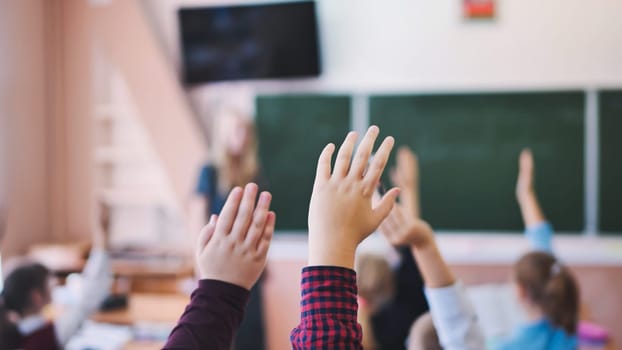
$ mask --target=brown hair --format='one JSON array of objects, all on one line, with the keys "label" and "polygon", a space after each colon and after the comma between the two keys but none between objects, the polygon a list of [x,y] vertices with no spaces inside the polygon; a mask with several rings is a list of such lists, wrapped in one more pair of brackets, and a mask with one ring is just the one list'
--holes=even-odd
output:
[{"label": "brown hair", "polygon": [[394,291],[394,275],[388,263],[384,257],[372,254],[362,254],[357,257],[356,263],[357,279],[358,294],[373,308],[379,307],[385,302],[392,298]]},{"label": "brown hair", "polygon": [[443,350],[439,338],[434,325],[431,313],[427,312],[419,317],[413,324],[410,330],[408,341],[408,350]]},{"label": "brown hair", "polygon": [[579,308],[579,289],[575,279],[569,269],[561,264],[555,257],[550,254],[542,252],[532,252],[521,257],[514,267],[516,281],[525,290],[530,301],[540,308],[549,322],[554,326],[564,329],[569,334],[576,334],[577,328]]}]

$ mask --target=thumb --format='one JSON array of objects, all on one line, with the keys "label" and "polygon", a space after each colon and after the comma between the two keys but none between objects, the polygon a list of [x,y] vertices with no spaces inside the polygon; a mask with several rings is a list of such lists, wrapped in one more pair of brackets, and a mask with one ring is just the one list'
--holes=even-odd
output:
[{"label": "thumb", "polygon": [[373,215],[375,222],[376,226],[380,225],[380,224],[390,213],[392,209],[395,204],[400,192],[400,188],[393,188],[387,192],[373,210]]}]

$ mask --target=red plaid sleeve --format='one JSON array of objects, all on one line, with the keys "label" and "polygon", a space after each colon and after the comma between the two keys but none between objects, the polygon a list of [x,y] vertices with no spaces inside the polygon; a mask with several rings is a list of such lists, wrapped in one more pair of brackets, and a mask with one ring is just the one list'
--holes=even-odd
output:
[{"label": "red plaid sleeve", "polygon": [[356,275],[355,271],[345,268],[329,266],[313,266],[303,268],[301,287],[302,291],[301,308],[301,322],[291,333],[290,338],[293,349],[322,349],[329,350],[362,349],[362,330],[357,321],[357,296]]}]

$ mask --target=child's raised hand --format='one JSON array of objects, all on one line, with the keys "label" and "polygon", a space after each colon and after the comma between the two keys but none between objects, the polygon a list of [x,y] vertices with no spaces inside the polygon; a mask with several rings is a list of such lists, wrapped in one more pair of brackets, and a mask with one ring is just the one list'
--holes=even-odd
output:
[{"label": "child's raised hand", "polygon": [[398,149],[396,160],[396,167],[391,170],[391,180],[394,186],[399,187],[401,190],[400,199],[403,206],[417,217],[420,217],[419,200],[419,170],[418,159],[416,155],[411,149],[406,146],[403,146]]},{"label": "child's raised hand", "polygon": [[369,167],[368,164],[375,141],[379,133],[378,127],[371,126],[362,140],[353,159],[351,159],[357,137],[356,132],[349,132],[337,155],[334,168],[331,173],[331,158],[336,146],[330,144],[325,147],[319,158],[315,182],[311,199],[308,219],[309,231],[309,265],[326,265],[353,268],[354,256],[356,248],[360,242],[375,230],[390,212],[400,190],[396,188],[389,190],[376,206],[372,206],[372,197],[386,164],[394,142],[393,137],[387,137],[379,147]]},{"label": "child's raised hand", "polygon": [[221,212],[220,216],[212,215],[209,222],[200,233],[196,253],[196,260],[201,279],[210,279],[219,280],[230,283],[249,289],[255,284],[265,266],[268,249],[273,235],[275,223],[275,213],[269,211],[271,199],[271,194],[267,192],[262,192],[255,208],[255,201],[258,190],[257,185],[250,183],[244,189],[237,187],[232,190]]},{"label": "child's raised hand", "polygon": [[416,155],[406,146],[402,146],[397,150],[396,166],[390,173],[393,185],[402,188],[409,188],[418,186],[418,160]]},{"label": "child's raised hand", "polygon": [[110,229],[111,223],[111,209],[109,205],[101,198],[96,201],[94,208],[94,215],[95,227],[93,227],[93,246],[101,249],[105,249],[109,248],[111,231]]},{"label": "child's raised hand", "polygon": [[391,244],[395,246],[409,246],[419,248],[423,247],[434,241],[433,231],[428,223],[418,218],[406,207],[400,204],[396,204],[389,215],[381,224],[379,229]]},{"label": "child's raised hand", "polygon": [[519,159],[519,171],[516,188],[516,196],[519,201],[528,195],[534,192],[534,162],[532,153],[530,149],[524,149],[521,153]]}]

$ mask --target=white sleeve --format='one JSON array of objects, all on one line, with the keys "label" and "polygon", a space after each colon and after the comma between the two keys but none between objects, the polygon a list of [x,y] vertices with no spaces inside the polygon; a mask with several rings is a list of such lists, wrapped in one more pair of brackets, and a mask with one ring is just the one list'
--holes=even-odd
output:
[{"label": "white sleeve", "polygon": [[485,340],[473,307],[464,290],[461,284],[458,282],[450,286],[441,288],[426,288],[425,292],[428,302],[434,325],[438,334],[441,344],[445,350],[486,350]]},{"label": "white sleeve", "polygon": [[61,346],[65,346],[70,339],[78,330],[84,321],[94,312],[98,309],[109,293],[112,282],[112,276],[110,259],[106,251],[98,249],[93,249],[91,253],[86,265],[82,273],[82,286],[80,295],[78,299],[78,303],[62,313],[60,317],[55,320],[55,330],[57,339]]}]

